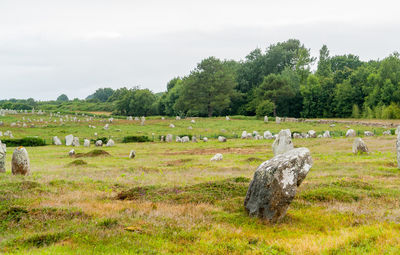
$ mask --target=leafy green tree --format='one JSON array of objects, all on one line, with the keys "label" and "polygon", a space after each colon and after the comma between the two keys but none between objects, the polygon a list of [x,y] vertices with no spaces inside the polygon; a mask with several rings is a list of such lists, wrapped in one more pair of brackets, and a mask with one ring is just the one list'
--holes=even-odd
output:
[{"label": "leafy green tree", "polygon": [[209,117],[220,114],[228,108],[231,102],[231,97],[236,85],[235,74],[229,63],[220,60],[214,57],[210,57],[201,61],[197,66],[197,68],[191,72],[191,74],[183,79],[183,87],[180,95],[175,105],[176,109],[184,112],[189,115],[198,116],[209,116]]},{"label": "leafy green tree", "polygon": [[260,117],[272,114],[275,108],[275,107],[274,103],[269,100],[265,100],[261,102],[260,102],[258,106],[257,105],[256,114],[259,118]]},{"label": "leafy green tree", "polygon": [[57,101],[64,102],[69,101],[69,99],[67,95],[65,94],[60,95],[57,99]]},{"label": "leafy green tree", "polygon": [[113,95],[114,91],[112,88],[100,88],[96,90],[94,94],[90,95],[86,98],[87,100],[90,99],[96,99],[102,102],[105,102]]},{"label": "leafy green tree", "polygon": [[318,65],[316,73],[316,75],[326,77],[331,75],[332,73],[331,61],[330,60],[328,47],[325,45],[323,45],[319,53],[320,53],[319,58]]}]

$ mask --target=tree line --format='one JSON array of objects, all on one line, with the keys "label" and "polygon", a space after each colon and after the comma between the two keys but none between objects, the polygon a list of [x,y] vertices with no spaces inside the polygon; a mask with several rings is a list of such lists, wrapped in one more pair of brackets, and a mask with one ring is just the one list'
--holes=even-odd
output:
[{"label": "tree line", "polygon": [[196,68],[184,77],[175,77],[169,81],[165,92],[157,93],[137,87],[129,88],[124,87],[119,89],[101,88],[84,100],[75,99],[71,102],[66,95],[61,95],[53,102],[37,102],[32,99],[12,102],[8,100],[0,101],[0,107],[15,108],[52,105],[53,107],[78,104],[94,110],[111,110],[116,115],[137,116],[162,115],[201,116],[246,115],[314,118],[319,117],[362,118],[400,118],[400,56],[396,52],[381,60],[361,61],[358,56],[351,54],[331,56],[327,46],[323,45],[319,52],[318,60],[310,55],[310,49],[305,47],[299,40],[291,39],[286,41],[270,45],[265,50],[256,49],[251,52],[242,61],[223,60],[213,57],[207,58],[198,63]]}]

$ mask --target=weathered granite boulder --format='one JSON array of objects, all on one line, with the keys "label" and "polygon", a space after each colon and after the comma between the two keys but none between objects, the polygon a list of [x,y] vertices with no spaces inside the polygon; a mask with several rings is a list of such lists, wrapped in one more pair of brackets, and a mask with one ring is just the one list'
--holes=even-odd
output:
[{"label": "weathered granite boulder", "polygon": [[0,140],[0,173],[2,173],[6,172],[6,144],[3,144]]},{"label": "weathered granite boulder", "polygon": [[181,142],[184,143],[191,141],[190,140],[189,136],[185,136],[181,138]]},{"label": "weathered granite boulder", "polygon": [[328,131],[328,130],[324,132],[323,135],[324,138],[331,138],[330,131]]},{"label": "weathered granite boulder", "polygon": [[101,140],[97,140],[95,144],[96,147],[102,147],[103,145],[103,141]]},{"label": "weathered granite boulder", "polygon": [[111,147],[115,145],[115,142],[111,139],[109,139],[106,145],[107,147]]},{"label": "weathered granite boulder", "polygon": [[263,135],[265,139],[273,139],[274,138],[271,132],[269,131],[265,131]]},{"label": "weathered granite boulder", "polygon": [[84,147],[90,147],[90,140],[86,139],[84,139]]},{"label": "weathered granite boulder", "polygon": [[218,153],[214,155],[210,160],[211,161],[219,161],[223,159],[223,155],[220,153]]},{"label": "weathered granite boulder", "polygon": [[391,131],[389,130],[385,130],[387,131],[383,131],[383,135],[391,135]]},{"label": "weathered granite boulder", "polygon": [[74,137],[73,136],[71,133],[69,136],[68,134],[65,138],[66,144],[66,146],[71,146],[73,142]]},{"label": "weathered granite boulder", "polygon": [[313,130],[309,130],[308,133],[309,137],[312,138],[316,138],[317,136],[316,132]]},{"label": "weathered granite boulder", "polygon": [[279,154],[281,154],[293,149],[295,147],[294,146],[291,139],[291,133],[289,129],[285,129],[280,131],[273,144],[272,143],[272,148],[275,156]]},{"label": "weathered granite boulder", "polygon": [[374,136],[374,133],[370,131],[365,131],[364,134],[366,136]]},{"label": "weathered granite boulder", "polygon": [[208,138],[207,137],[203,137],[203,142],[208,142]]},{"label": "weathered granite boulder", "polygon": [[30,173],[30,162],[29,158],[28,153],[24,147],[20,146],[14,150],[12,157],[12,174],[15,175],[29,175]]},{"label": "weathered granite boulder", "polygon": [[74,137],[73,139],[72,146],[77,147],[81,146],[80,145],[79,138],[78,137]]},{"label": "weathered granite boulder", "polygon": [[53,138],[53,144],[57,146],[62,145],[62,143],[60,139],[56,136],[54,137]]},{"label": "weathered granite boulder", "polygon": [[226,142],[227,141],[226,137],[223,136],[219,136],[218,139],[219,142]]},{"label": "weathered granite boulder", "polygon": [[355,130],[351,129],[349,129],[348,131],[347,129],[346,136],[347,137],[355,137],[356,135],[356,134]]},{"label": "weathered granite boulder", "polygon": [[71,157],[75,155],[76,153],[74,149],[73,149],[69,151],[68,155]]},{"label": "weathered granite boulder", "polygon": [[266,219],[273,223],[276,222],[284,217],[289,206],[296,194],[297,188],[305,178],[309,171],[312,165],[312,160],[310,152],[307,148],[298,148],[279,155],[269,160],[264,162],[258,167],[250,184],[245,198],[244,205],[246,210],[250,216]]},{"label": "weathered granite boulder", "polygon": [[171,134],[167,134],[166,139],[165,138],[166,142],[172,142],[173,140],[173,135]]},{"label": "weathered granite boulder", "polygon": [[363,153],[369,153],[367,145],[366,145],[362,139],[358,137],[359,138],[355,138],[354,143],[353,141],[352,151],[354,154]]}]

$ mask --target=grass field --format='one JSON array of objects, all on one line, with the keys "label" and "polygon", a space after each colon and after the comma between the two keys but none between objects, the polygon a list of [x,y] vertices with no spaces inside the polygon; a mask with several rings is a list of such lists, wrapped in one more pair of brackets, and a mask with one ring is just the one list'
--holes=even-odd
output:
[{"label": "grass field", "polygon": [[[6,254],[161,254],[171,253],[192,254],[400,254],[400,172],[397,168],[395,148],[396,136],[381,136],[385,129],[360,126],[350,126],[361,133],[365,130],[374,131],[378,136],[363,138],[372,153],[365,155],[352,155],[351,150],[353,139],[341,137],[348,129],[343,123],[334,126],[312,123],[267,123],[253,118],[237,117],[228,122],[224,118],[196,119],[196,123],[184,120],[152,118],[142,127],[138,121],[114,120],[108,131],[101,128],[107,123],[97,119],[90,123],[97,128],[91,129],[81,116],[81,122],[53,123],[35,123],[35,128],[9,127],[10,123],[22,120],[23,115],[0,117],[5,124],[0,131],[11,130],[16,138],[39,135],[49,143],[55,134],[61,138],[69,134],[93,140],[95,131],[101,137],[112,137],[116,142],[116,147],[103,147],[111,156],[71,158],[67,155],[71,147],[61,146],[27,147],[31,162],[31,176],[11,176],[11,156],[14,148],[7,148],[7,172],[0,175],[0,252]],[[293,139],[295,146],[310,148],[314,164],[282,222],[272,225],[259,219],[248,217],[242,204],[250,181],[257,166],[272,157],[271,140],[249,140],[235,139],[243,130],[263,132],[267,130],[275,133],[284,128],[305,133],[312,128],[319,134],[328,129],[338,136],[327,139]],[[158,143],[158,136],[168,134],[206,136],[212,139],[206,143]],[[122,138],[128,135],[145,135],[153,138],[153,133],[157,142],[121,144]],[[214,153],[223,153],[223,161],[209,162]],[[96,148],[76,147],[77,153],[87,153]],[[225,144],[215,140],[219,134],[229,138]],[[127,158],[131,149],[136,151],[136,159]],[[36,117],[25,115],[33,119],[48,119],[48,116]],[[172,122],[177,128],[168,128]]]}]

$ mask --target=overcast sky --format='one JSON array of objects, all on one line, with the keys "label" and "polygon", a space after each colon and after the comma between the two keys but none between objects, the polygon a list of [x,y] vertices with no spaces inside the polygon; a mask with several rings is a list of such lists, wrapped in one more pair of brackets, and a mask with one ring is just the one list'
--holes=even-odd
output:
[{"label": "overcast sky", "polygon": [[360,56],[362,60],[383,58],[395,51],[400,51],[400,5],[399,1],[339,0],[334,1],[312,0],[249,0],[245,1],[225,0],[142,0],[0,0],[0,99],[32,97],[41,100],[54,99],[63,92],[71,98],[84,98],[100,87],[130,87],[138,85],[156,92],[165,91],[167,82],[173,77],[187,75],[201,59],[213,56],[223,59],[241,60],[252,50],[258,47],[264,49],[270,44],[293,38],[300,39],[316,57],[321,46],[326,43],[332,55],[352,53]]}]

